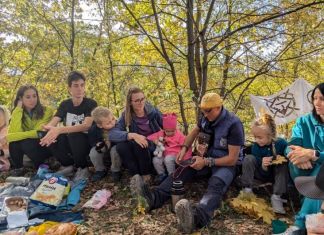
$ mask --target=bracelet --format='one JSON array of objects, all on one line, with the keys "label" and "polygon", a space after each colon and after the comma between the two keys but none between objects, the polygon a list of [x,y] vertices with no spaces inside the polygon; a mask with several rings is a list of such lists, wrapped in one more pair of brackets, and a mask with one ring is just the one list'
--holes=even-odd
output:
[{"label": "bracelet", "polygon": [[205,164],[205,166],[211,167],[215,166],[215,159],[210,157],[208,158],[204,158]]}]

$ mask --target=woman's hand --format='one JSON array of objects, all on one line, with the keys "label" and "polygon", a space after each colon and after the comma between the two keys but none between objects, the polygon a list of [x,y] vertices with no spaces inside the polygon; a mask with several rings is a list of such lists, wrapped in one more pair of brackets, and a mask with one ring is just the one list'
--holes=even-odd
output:
[{"label": "woman's hand", "polygon": [[[292,145],[288,147],[291,149],[287,156],[292,163],[293,164],[297,166],[302,166],[301,164],[309,162],[313,160],[315,160],[314,157],[314,150],[310,149],[308,149],[298,146]],[[308,164],[307,164],[308,166],[310,165]],[[306,167],[306,164],[305,165]]]},{"label": "woman's hand", "polygon": [[197,156],[193,156],[193,159],[195,159],[195,162],[191,165],[189,166],[195,169],[196,170],[201,170],[204,166],[205,168],[205,161],[203,157]]},{"label": "woman's hand", "polygon": [[7,144],[7,141],[6,136],[0,136],[0,146],[1,148]]},{"label": "woman's hand", "polygon": [[305,170],[312,169],[313,167],[312,163],[310,162],[312,161],[307,161],[309,162],[306,162],[294,165],[297,167],[297,168]]},{"label": "woman's hand", "polygon": [[143,148],[147,148],[148,146],[148,142],[145,136],[135,133],[129,133],[128,136],[128,138],[133,140]]},{"label": "woman's hand", "polygon": [[40,145],[43,146],[47,146],[47,147],[53,143],[55,143],[57,138],[60,134],[60,131],[59,127],[49,126],[44,126],[43,128],[48,131],[46,135],[41,139],[40,140]]}]

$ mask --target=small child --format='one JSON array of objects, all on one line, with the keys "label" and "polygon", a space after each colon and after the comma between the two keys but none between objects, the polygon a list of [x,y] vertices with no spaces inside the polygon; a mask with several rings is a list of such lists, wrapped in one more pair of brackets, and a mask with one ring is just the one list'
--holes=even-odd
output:
[{"label": "small child", "polygon": [[[163,129],[147,137],[147,139],[153,141],[156,145],[160,138],[163,138],[165,150],[164,150],[162,158],[158,157],[153,157],[153,164],[158,174],[158,178],[161,183],[165,179],[167,175],[165,169],[166,168],[168,174],[172,174],[175,170],[176,161],[176,157],[185,141],[185,137],[177,128],[177,118],[176,114],[172,113],[173,114],[164,114],[162,118],[163,118]],[[183,159],[185,160],[190,158],[192,153],[191,147],[187,152]]]},{"label": "small child", "polygon": [[[104,157],[106,152],[110,150],[111,160],[112,158],[112,163],[111,167],[112,173],[120,173],[121,162],[117,152],[116,147],[111,145],[111,143],[108,139],[108,131],[116,126],[116,120],[111,111],[107,108],[99,106],[93,110],[91,114],[94,121],[97,124],[91,128],[89,132],[89,138],[92,146],[93,146],[91,150],[89,155],[92,163],[93,163],[95,169],[95,173],[92,177],[92,182],[98,181],[105,177],[107,173],[106,168],[104,164]],[[114,181],[119,181],[119,177],[115,179],[117,177],[113,174]]]},{"label": "small child", "polygon": [[0,156],[3,156],[8,157],[9,155],[8,144],[6,140],[6,137],[8,129],[10,115],[9,112],[5,106],[0,105]]},{"label": "small child", "polygon": [[254,135],[255,141],[252,145],[251,150],[251,155],[245,156],[242,167],[242,175],[240,179],[244,192],[248,192],[252,193],[253,181],[256,179],[266,182],[273,182],[273,193],[271,197],[271,204],[275,213],[285,214],[285,210],[282,203],[286,200],[281,199],[282,194],[286,193],[288,180],[288,169],[287,162],[280,164],[272,164],[273,160],[280,156],[284,156],[285,150],[287,146],[287,142],[281,138],[277,138],[276,125],[272,117],[267,114],[263,114],[261,117],[256,119],[253,123],[251,129],[252,134]]}]

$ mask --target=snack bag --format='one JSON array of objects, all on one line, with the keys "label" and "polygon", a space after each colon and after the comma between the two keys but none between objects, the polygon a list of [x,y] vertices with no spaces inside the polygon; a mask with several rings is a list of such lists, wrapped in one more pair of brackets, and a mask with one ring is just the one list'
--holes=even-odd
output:
[{"label": "snack bag", "polygon": [[68,181],[68,180],[63,177],[50,174],[45,174],[45,178],[43,181],[36,190],[31,196],[30,199],[35,202],[38,203],[44,204],[53,207],[55,207],[59,205],[63,197],[65,190],[66,185],[67,187]]}]

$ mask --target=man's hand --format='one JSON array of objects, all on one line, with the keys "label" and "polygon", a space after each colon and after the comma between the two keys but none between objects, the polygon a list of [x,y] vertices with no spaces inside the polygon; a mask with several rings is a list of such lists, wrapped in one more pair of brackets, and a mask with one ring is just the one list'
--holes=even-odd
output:
[{"label": "man's hand", "polygon": [[183,159],[183,158],[187,151],[187,148],[183,147],[182,147],[176,158],[176,162],[179,166],[179,164]]},{"label": "man's hand", "polygon": [[47,147],[53,143],[56,142],[57,137],[60,135],[60,128],[58,127],[48,126],[44,126],[43,128],[48,131],[46,135],[41,139],[40,140],[40,144],[41,146],[45,146]]},{"label": "man's hand", "polygon": [[205,167],[205,161],[203,157],[197,156],[193,156],[193,159],[195,159],[195,162],[191,165],[189,166],[195,169],[196,170],[200,170]]}]

